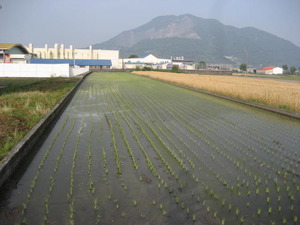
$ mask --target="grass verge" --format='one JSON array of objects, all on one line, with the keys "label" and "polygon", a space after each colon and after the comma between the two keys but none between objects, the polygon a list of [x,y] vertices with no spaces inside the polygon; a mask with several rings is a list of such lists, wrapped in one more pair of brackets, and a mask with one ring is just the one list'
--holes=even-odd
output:
[{"label": "grass verge", "polygon": [[271,106],[296,112],[300,112],[300,83],[287,81],[275,80],[261,79],[245,77],[223,76],[214,76],[204,75],[188,74],[166,73],[147,71],[136,71],[134,74],[145,76],[166,81],[204,90],[219,94],[253,102],[259,103]]},{"label": "grass verge", "polygon": [[68,91],[72,89],[79,80],[79,78],[63,78],[33,79],[27,78],[22,79],[0,78],[0,86],[5,86],[6,88],[0,90],[0,160],[4,158],[7,154],[34,126],[46,114],[65,96]]}]

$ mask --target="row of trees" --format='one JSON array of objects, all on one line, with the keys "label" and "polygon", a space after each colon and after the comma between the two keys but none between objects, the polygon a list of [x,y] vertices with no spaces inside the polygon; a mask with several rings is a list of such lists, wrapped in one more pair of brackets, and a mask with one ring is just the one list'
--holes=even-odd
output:
[{"label": "row of trees", "polygon": [[287,73],[294,74],[297,70],[298,69],[294,66],[291,66],[289,69],[287,65],[282,65],[282,67],[285,73]]}]

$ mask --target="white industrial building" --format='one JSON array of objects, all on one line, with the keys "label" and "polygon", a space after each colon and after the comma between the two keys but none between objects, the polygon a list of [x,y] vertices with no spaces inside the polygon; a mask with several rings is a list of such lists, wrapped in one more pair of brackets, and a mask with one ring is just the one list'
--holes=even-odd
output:
[{"label": "white industrial building", "polygon": [[65,47],[62,43],[60,46],[57,44],[54,45],[54,48],[51,48],[46,44],[44,48],[35,48],[31,43],[27,48],[28,51],[33,54],[35,58],[42,59],[62,59],[85,60],[111,60],[112,65],[112,69],[116,69],[121,68],[119,56],[119,50],[105,50],[93,49],[91,45],[88,49],[77,49],[70,45],[70,48],[65,48]]},{"label": "white industrial building", "polygon": [[127,58],[123,59],[123,68],[126,69],[133,69],[147,67],[151,67],[154,69],[167,69],[168,67],[172,62],[170,59],[164,59],[158,58],[151,54],[137,58]]},{"label": "white industrial building", "polygon": [[274,75],[283,74],[283,68],[279,67],[266,67],[264,68],[258,69],[257,68],[256,73],[259,74]]}]

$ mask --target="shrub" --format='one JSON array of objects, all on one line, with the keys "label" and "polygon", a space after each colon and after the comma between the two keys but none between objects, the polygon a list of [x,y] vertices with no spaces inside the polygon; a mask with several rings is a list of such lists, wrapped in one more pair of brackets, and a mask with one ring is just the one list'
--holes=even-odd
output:
[{"label": "shrub", "polygon": [[171,71],[175,73],[179,73],[180,71],[179,66],[177,65],[173,65]]},{"label": "shrub", "polygon": [[146,65],[144,68],[143,66],[143,71],[151,71],[152,69],[152,67],[147,67]]}]

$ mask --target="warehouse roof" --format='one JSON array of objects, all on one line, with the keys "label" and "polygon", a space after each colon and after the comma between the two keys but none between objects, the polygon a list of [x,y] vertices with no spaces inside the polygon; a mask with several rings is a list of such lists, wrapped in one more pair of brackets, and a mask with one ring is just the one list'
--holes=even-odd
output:
[{"label": "warehouse roof", "polygon": [[32,58],[31,60],[30,58],[30,63],[35,64],[68,64],[72,66],[74,65],[74,61],[75,63],[75,65],[82,66],[112,66],[111,60],[93,60],[73,59],[40,59]]}]

